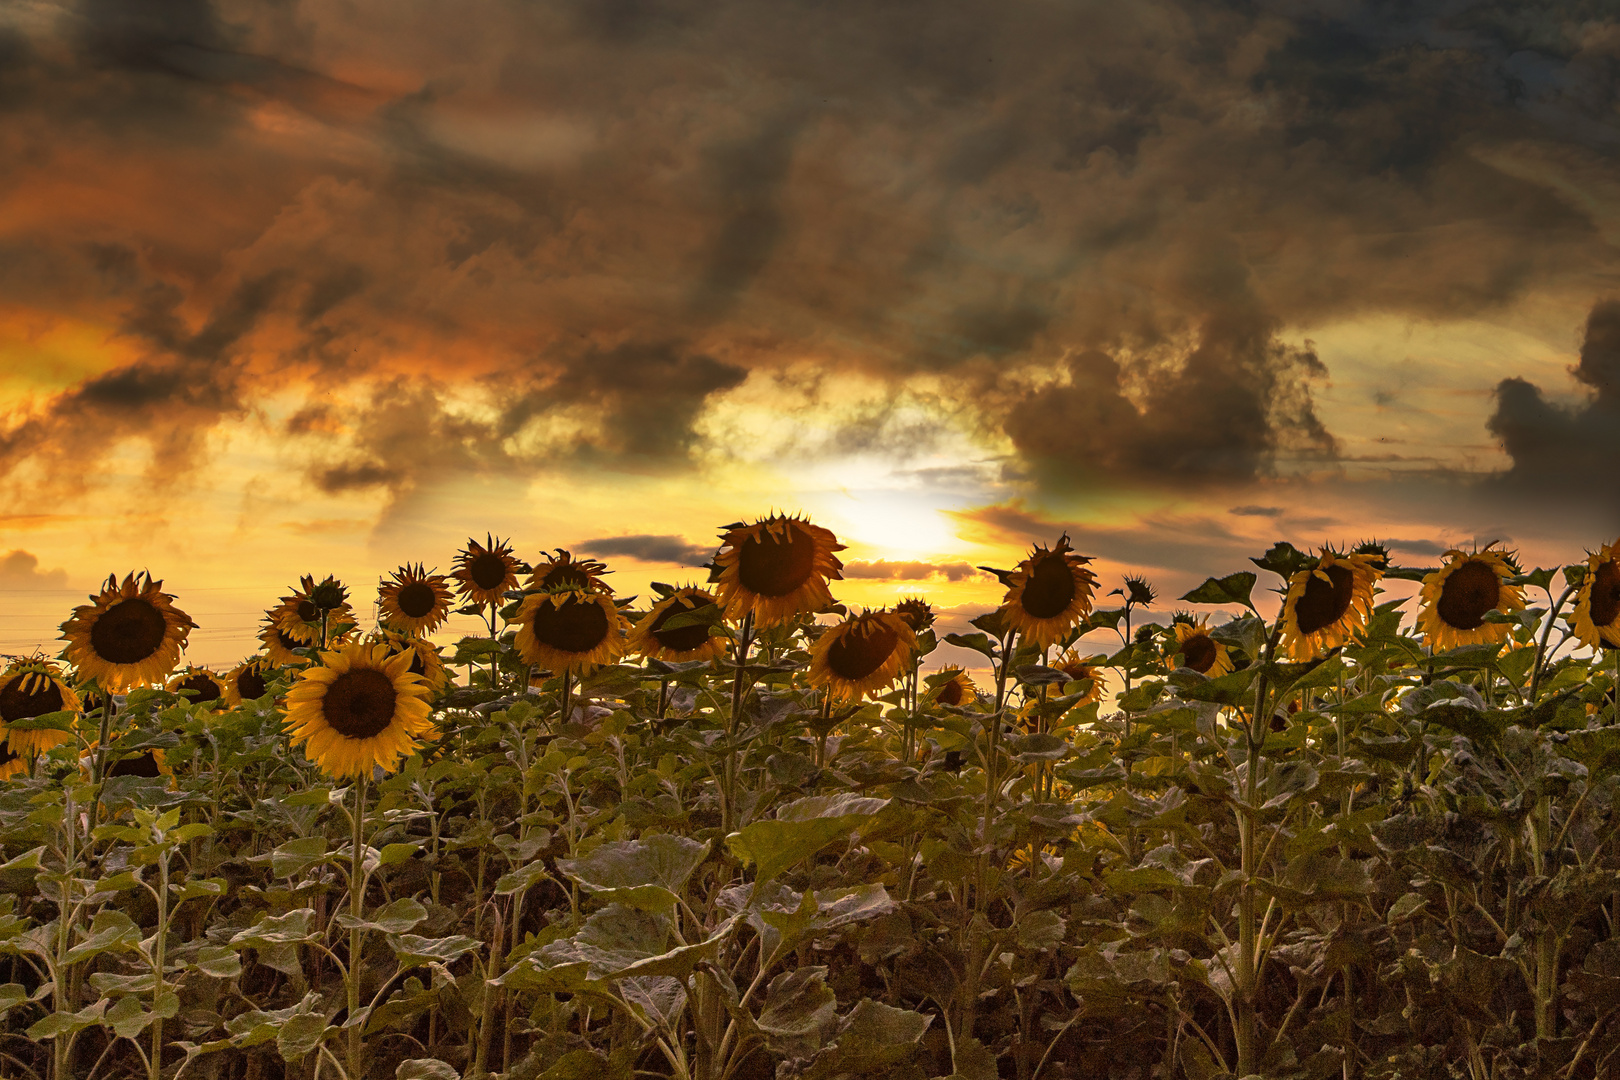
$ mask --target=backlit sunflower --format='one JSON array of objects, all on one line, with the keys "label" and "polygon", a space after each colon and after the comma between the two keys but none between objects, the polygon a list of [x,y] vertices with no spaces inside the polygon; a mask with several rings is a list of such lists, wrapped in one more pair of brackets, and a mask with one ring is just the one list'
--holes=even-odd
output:
[{"label": "backlit sunflower", "polygon": [[1008,626],[1018,631],[1024,639],[1044,649],[1054,644],[1091,611],[1092,590],[1096,578],[1084,565],[1090,558],[1073,554],[1066,533],[1051,550],[1039,545],[1013,571],[993,571],[1008,588],[999,611]]},{"label": "backlit sunflower", "polygon": [[712,660],[724,654],[728,639],[722,635],[710,633],[711,626],[699,624],[665,628],[665,624],[679,615],[715,606],[715,597],[705,589],[690,586],[681,588],[662,600],[633,626],[626,643],[626,652],[672,663]]},{"label": "backlit sunflower", "polygon": [[120,585],[113,574],[89,605],[78,606],[61,628],[66,645],[61,656],[75,667],[80,680],[93,679],[116,694],[137,685],[160,683],[176,667],[191,630],[196,626],[189,616],[172,605],[173,596],[161,592],[162,581],[154,581],[148,573],[129,574]]},{"label": "backlit sunflower", "polygon": [[1482,551],[1468,553],[1454,549],[1446,553],[1446,562],[1440,569],[1425,576],[1421,593],[1421,608],[1417,623],[1432,649],[1437,652],[1468,644],[1501,643],[1509,636],[1510,625],[1502,622],[1487,622],[1486,617],[1493,612],[1509,613],[1524,609],[1522,589],[1506,581],[1516,573],[1509,562],[1510,553],[1496,550],[1492,544]]},{"label": "backlit sunflower", "polygon": [[279,609],[273,609],[266,613],[266,624],[257,636],[264,647],[265,656],[272,665],[278,667],[304,665],[310,660],[293,652],[294,649],[311,647],[311,643],[284,630],[277,624],[276,617]]},{"label": "backlit sunflower", "polygon": [[1052,665],[1056,669],[1064,672],[1072,683],[1090,679],[1090,685],[1073,707],[1082,708],[1100,699],[1103,691],[1104,679],[1102,668],[1095,665],[1096,657],[1081,657],[1077,650],[1071,648],[1063,653]]},{"label": "backlit sunflower", "polygon": [[[164,750],[159,747],[136,751],[126,751],[110,750],[105,774],[107,778],[126,776],[153,778],[164,776],[173,777],[173,770],[167,762]],[[88,774],[88,762],[92,760],[99,744],[97,740],[91,739],[86,748],[87,757],[81,759],[81,769]]]},{"label": "backlit sunflower", "polygon": [[485,544],[481,545],[471,538],[455,560],[451,576],[455,579],[457,592],[469,604],[483,605],[504,603],[506,592],[517,589],[521,566],[508,542],[487,534]]},{"label": "backlit sunflower", "polygon": [[179,695],[191,704],[204,704],[216,710],[223,706],[226,689],[225,682],[206,668],[190,667],[172,676],[166,688],[175,694],[185,689],[194,693]]},{"label": "backlit sunflower", "polygon": [[931,627],[935,620],[935,616],[931,606],[921,597],[907,597],[900,600],[895,606],[893,610],[915,633],[919,633]]},{"label": "backlit sunflower", "polygon": [[834,553],[844,549],[831,531],[794,516],[774,515],[751,524],[735,523],[721,535],[721,546],[714,559],[711,581],[718,582],[717,599],[730,619],[740,620],[752,613],[759,627],[767,627],[791,621],[800,614],[820,611],[833,604],[828,579],[841,579],[843,565]]},{"label": "backlit sunflower", "polygon": [[239,664],[224,676],[224,701],[228,708],[240,707],[245,701],[260,699],[268,692],[268,664],[263,658],[252,657]]},{"label": "backlit sunflower", "polygon": [[1212,678],[1231,672],[1233,667],[1226,645],[1211,638],[1207,628],[1207,618],[1196,618],[1181,612],[1173,621],[1172,628],[1175,638],[1175,645],[1167,651],[1171,657],[1179,655],[1183,666]]},{"label": "backlit sunflower", "polygon": [[590,559],[575,560],[569,551],[558,548],[555,555],[542,553],[547,561],[545,565],[537,565],[529,579],[527,588],[532,591],[551,592],[569,590],[596,592],[612,592],[603,580],[605,574],[610,573],[604,563]]},{"label": "backlit sunflower", "polygon": [[609,594],[583,591],[566,591],[557,593],[538,593],[526,596],[514,620],[521,624],[515,636],[516,647],[524,662],[558,673],[585,674],[597,665],[611,663],[624,654],[626,621]]},{"label": "backlit sunflower", "polygon": [[1343,644],[1366,627],[1374,602],[1374,585],[1381,576],[1377,555],[1373,552],[1342,554],[1323,548],[1315,565],[1290,576],[1283,608],[1283,629],[1280,645],[1283,654],[1296,662],[1310,661]]},{"label": "backlit sunflower", "polygon": [[379,587],[379,606],[381,621],[396,629],[418,636],[430,634],[448,618],[452,597],[451,589],[444,575],[427,573],[421,563],[404,565],[397,569],[389,580],[382,582]]},{"label": "backlit sunflower", "polygon": [[336,629],[341,626],[354,626],[356,619],[352,608],[347,601],[347,588],[330,575],[318,584],[311,575],[304,575],[292,594],[281,598],[278,606],[270,610],[269,615],[283,636],[305,646],[322,644],[323,613],[327,647],[334,647],[348,640],[353,633],[352,629],[336,635]]},{"label": "backlit sunflower", "polygon": [[1573,618],[1573,632],[1583,644],[1593,649],[1620,647],[1620,539],[1613,544],[1605,545],[1596,553],[1589,555],[1586,574],[1578,593]]},{"label": "backlit sunflower", "polygon": [[410,673],[420,676],[429,688],[431,701],[442,694],[449,681],[449,673],[436,646],[424,638],[400,633],[389,628],[381,628],[372,638],[372,643],[386,645],[391,655],[410,652],[412,659],[409,669]]},{"label": "backlit sunflower", "polygon": [[391,655],[386,645],[355,642],[321,654],[322,663],[302,671],[287,696],[288,733],[294,745],[302,745],[307,756],[328,775],[338,779],[369,776],[374,765],[393,772],[401,758],[417,750],[417,739],[433,731],[427,686],[421,677],[410,673],[410,653]]},{"label": "backlit sunflower", "polygon": [[950,676],[942,681],[929,680],[934,683],[928,692],[927,698],[942,705],[959,708],[967,707],[977,701],[978,695],[975,685],[964,669],[952,667],[943,669],[940,674]]},{"label": "backlit sunflower", "polygon": [[16,735],[29,734],[22,732],[8,732],[5,737],[0,739],[0,780],[6,780],[26,773],[28,768],[28,754],[21,751],[13,745],[11,736]]},{"label": "backlit sunflower", "polygon": [[71,732],[54,730],[28,731],[8,728],[12,722],[60,711],[81,712],[82,704],[77,694],[62,678],[58,666],[46,659],[15,662],[0,677],[0,718],[7,726],[7,739],[12,751],[25,757],[44,752],[73,738]]},{"label": "backlit sunflower", "polygon": [[917,647],[916,636],[903,619],[891,611],[875,610],[851,617],[825,630],[810,648],[811,662],[807,676],[810,685],[824,688],[833,701],[856,702],[891,685],[909,662]]}]

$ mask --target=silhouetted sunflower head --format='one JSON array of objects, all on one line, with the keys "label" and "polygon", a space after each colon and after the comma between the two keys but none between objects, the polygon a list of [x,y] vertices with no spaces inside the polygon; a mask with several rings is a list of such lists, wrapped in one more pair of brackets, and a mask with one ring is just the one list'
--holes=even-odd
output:
[{"label": "silhouetted sunflower head", "polygon": [[740,620],[753,613],[757,626],[766,627],[791,621],[802,614],[821,611],[833,603],[828,581],[841,578],[843,565],[834,553],[844,549],[831,531],[794,516],[774,515],[749,525],[738,523],[727,527],[714,561],[711,581],[718,582],[717,599],[730,619]]},{"label": "silhouetted sunflower head", "polygon": [[1583,644],[1594,649],[1620,647],[1620,539],[1613,544],[1605,545],[1596,553],[1589,555],[1586,574],[1579,589],[1573,616],[1573,632]]},{"label": "silhouetted sunflower head", "polygon": [[681,616],[707,608],[712,609],[716,603],[714,596],[706,590],[695,586],[686,586],[678,589],[655,605],[631,630],[626,645],[627,652],[672,663],[713,660],[724,654],[728,639],[721,634],[712,633],[710,624],[695,622],[670,628],[669,623]]},{"label": "silhouetted sunflower head", "polygon": [[371,643],[385,645],[392,656],[408,652],[413,656],[408,671],[422,678],[430,693],[430,700],[435,700],[442,695],[449,683],[449,672],[436,646],[422,637],[405,634],[383,626],[371,638]]},{"label": "silhouetted sunflower head", "polygon": [[61,656],[76,669],[80,681],[90,679],[116,693],[138,685],[159,684],[175,668],[195,623],[182,611],[173,606],[173,597],[161,591],[162,581],[154,581],[149,574],[128,574],[121,585],[113,574],[89,605],[80,605],[61,628],[66,645]]},{"label": "silhouetted sunflower head", "polygon": [[264,696],[269,690],[270,665],[265,658],[252,657],[239,664],[224,676],[224,702],[228,708],[240,707],[245,701],[256,700]]},{"label": "silhouetted sunflower head", "polygon": [[525,598],[514,620],[520,624],[515,637],[515,645],[524,662],[558,673],[585,674],[598,665],[611,663],[624,654],[626,621],[609,594],[585,591],[568,591],[555,593],[534,593]]},{"label": "silhouetted sunflower head", "polygon": [[536,566],[526,586],[529,591],[548,592],[569,591],[612,592],[603,580],[604,575],[610,573],[603,562],[590,559],[575,560],[568,550],[557,548],[554,555],[542,553],[547,563]]},{"label": "silhouetted sunflower head", "polygon": [[977,701],[978,693],[974,683],[965,670],[958,667],[947,667],[940,674],[949,676],[941,680],[930,679],[932,685],[926,696],[930,700],[939,704],[955,708],[965,708]]},{"label": "silhouetted sunflower head", "polygon": [[310,641],[290,633],[282,628],[278,620],[281,607],[266,612],[266,623],[259,633],[258,638],[263,646],[265,658],[275,667],[298,666],[311,662],[309,658],[299,655],[291,650],[311,647]]},{"label": "silhouetted sunflower head", "polygon": [[11,723],[60,711],[81,712],[82,705],[79,697],[63,678],[57,665],[44,658],[15,662],[0,675],[0,717],[8,731],[7,740],[12,751],[25,757],[44,752],[73,739],[71,732],[47,729],[30,731],[10,728]]},{"label": "silhouetted sunflower head", "polygon": [[518,588],[518,576],[521,566],[508,542],[487,534],[485,544],[480,544],[471,538],[455,559],[451,577],[455,578],[457,591],[464,600],[471,604],[481,605],[503,603],[506,593]]},{"label": "silhouetted sunflower head", "polygon": [[1044,649],[1058,642],[1091,611],[1095,576],[1084,567],[1090,557],[1074,555],[1065,533],[1051,550],[1039,545],[1013,571],[995,571],[1008,588],[999,610],[1007,625],[1018,631],[1024,639]]},{"label": "silhouetted sunflower head", "polygon": [[1446,553],[1444,566],[1424,577],[1418,625],[1431,648],[1437,652],[1471,644],[1499,644],[1508,638],[1510,627],[1507,623],[1486,620],[1493,612],[1508,613],[1523,610],[1524,604],[1521,587],[1508,583],[1515,574],[1510,553],[1496,550],[1494,543],[1482,551],[1469,553],[1454,549]]},{"label": "silhouetted sunflower head", "polygon": [[905,621],[892,611],[874,610],[850,617],[828,629],[818,637],[810,651],[811,661],[807,679],[812,686],[824,688],[833,701],[857,702],[892,685],[910,660],[917,647],[915,635]]},{"label": "silhouetted sunflower head", "polygon": [[907,597],[900,600],[894,607],[894,611],[915,633],[919,633],[931,627],[935,620],[935,615],[930,604],[921,597]]},{"label": "silhouetted sunflower head", "polygon": [[1178,619],[1171,622],[1176,644],[1169,650],[1172,657],[1181,656],[1180,665],[1212,678],[1231,672],[1233,667],[1226,645],[1211,638],[1207,628],[1207,618],[1194,620],[1190,619],[1185,621]]},{"label": "silhouetted sunflower head", "polygon": [[1280,643],[1282,654],[1297,662],[1308,662],[1345,643],[1364,630],[1371,615],[1375,597],[1374,588],[1383,572],[1375,567],[1376,556],[1372,553],[1341,554],[1323,547],[1315,564],[1292,575],[1284,598],[1282,635]]},{"label": "silhouetted sunflower head", "polygon": [[452,595],[447,579],[442,575],[427,572],[421,563],[400,566],[390,578],[379,585],[379,610],[382,622],[396,629],[412,635],[423,636],[430,634],[442,624],[449,615]]},{"label": "silhouetted sunflower head", "polygon": [[393,772],[400,759],[416,751],[419,739],[433,732],[427,687],[421,677],[410,673],[411,656],[405,653],[391,655],[387,646],[356,642],[321,654],[322,663],[302,670],[287,696],[287,725],[292,744],[302,746],[308,758],[333,778],[369,776],[374,766]]},{"label": "silhouetted sunflower head", "polygon": [[203,704],[216,711],[225,706],[226,686],[223,680],[207,669],[193,666],[175,674],[168,682],[167,689],[183,698],[189,704]]},{"label": "silhouetted sunflower head", "polygon": [[[282,635],[302,646],[320,645],[324,621],[327,647],[334,647],[350,639],[354,633],[355,615],[347,600],[347,588],[330,575],[318,584],[312,575],[302,575],[300,584],[290,595],[282,597],[269,614]],[[351,627],[339,635],[339,627]]]}]

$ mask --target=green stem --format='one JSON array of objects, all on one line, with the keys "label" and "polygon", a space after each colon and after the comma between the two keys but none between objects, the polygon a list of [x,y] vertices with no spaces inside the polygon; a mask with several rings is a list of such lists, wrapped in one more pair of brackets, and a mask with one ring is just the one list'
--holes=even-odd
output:
[{"label": "green stem", "polygon": [[1570,584],[1558,598],[1548,613],[1537,649],[1529,693],[1529,703],[1535,703],[1542,675],[1543,661],[1550,635],[1558,614],[1565,602],[1577,587]]},{"label": "green stem", "polygon": [[[159,857],[159,882],[157,910],[157,930],[154,951],[154,986],[153,1003],[155,1011],[161,1009],[161,999],[165,991],[164,976],[169,909],[169,853],[166,849]],[[152,1032],[152,1047],[149,1063],[149,1080],[161,1080],[163,1037],[163,1017],[158,1015],[153,1019]]]},{"label": "green stem", "polygon": [[365,883],[362,877],[366,786],[366,777],[361,773],[355,783],[355,808],[353,819],[350,877],[350,912],[355,924],[350,931],[347,989],[349,1029],[347,1053],[347,1072],[350,1077],[360,1077],[360,1039],[361,1025],[355,1022],[359,1012],[359,985],[363,931],[359,925],[364,916]]}]

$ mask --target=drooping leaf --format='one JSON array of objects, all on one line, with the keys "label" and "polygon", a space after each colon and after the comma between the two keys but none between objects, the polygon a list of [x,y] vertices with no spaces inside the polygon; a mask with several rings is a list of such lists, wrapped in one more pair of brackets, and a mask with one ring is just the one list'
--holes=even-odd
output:
[{"label": "drooping leaf", "polygon": [[711,844],[668,834],[659,834],[641,840],[605,843],[580,859],[558,859],[557,866],[560,871],[605,901],[623,903],[650,911],[667,913],[673,910],[690,877],[708,856]]},{"label": "drooping leaf", "polygon": [[1201,585],[1180,597],[1185,602],[1204,604],[1240,604],[1246,607],[1252,607],[1251,598],[1252,591],[1258,579],[1253,572],[1239,572],[1220,578],[1210,577]]},{"label": "drooping leaf", "polygon": [[762,884],[841,838],[846,839],[888,804],[888,800],[844,793],[836,795],[807,797],[787,804],[778,810],[777,819],[754,822],[727,837],[727,844],[737,857],[756,866],[756,884]]}]

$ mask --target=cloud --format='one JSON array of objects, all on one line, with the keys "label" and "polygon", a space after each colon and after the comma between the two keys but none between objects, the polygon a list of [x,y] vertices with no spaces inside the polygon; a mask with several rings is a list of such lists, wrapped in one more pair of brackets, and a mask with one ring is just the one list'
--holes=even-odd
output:
[{"label": "cloud", "polygon": [[582,552],[604,558],[622,557],[644,562],[669,563],[692,567],[706,565],[714,555],[716,548],[693,544],[678,535],[658,535],[643,534],[582,540],[575,546]]},{"label": "cloud", "polygon": [[881,560],[857,560],[846,563],[843,572],[844,578],[907,581],[923,581],[943,578],[954,583],[982,573],[966,562],[934,563],[919,561],[893,561]]},{"label": "cloud", "polygon": [[25,550],[15,549],[0,557],[0,590],[13,591],[63,590],[67,584],[67,572],[63,569],[39,571],[39,557]]},{"label": "cloud", "polygon": [[1285,513],[1284,508],[1253,505],[1243,505],[1230,508],[1227,513],[1238,516],[1275,517]]}]

